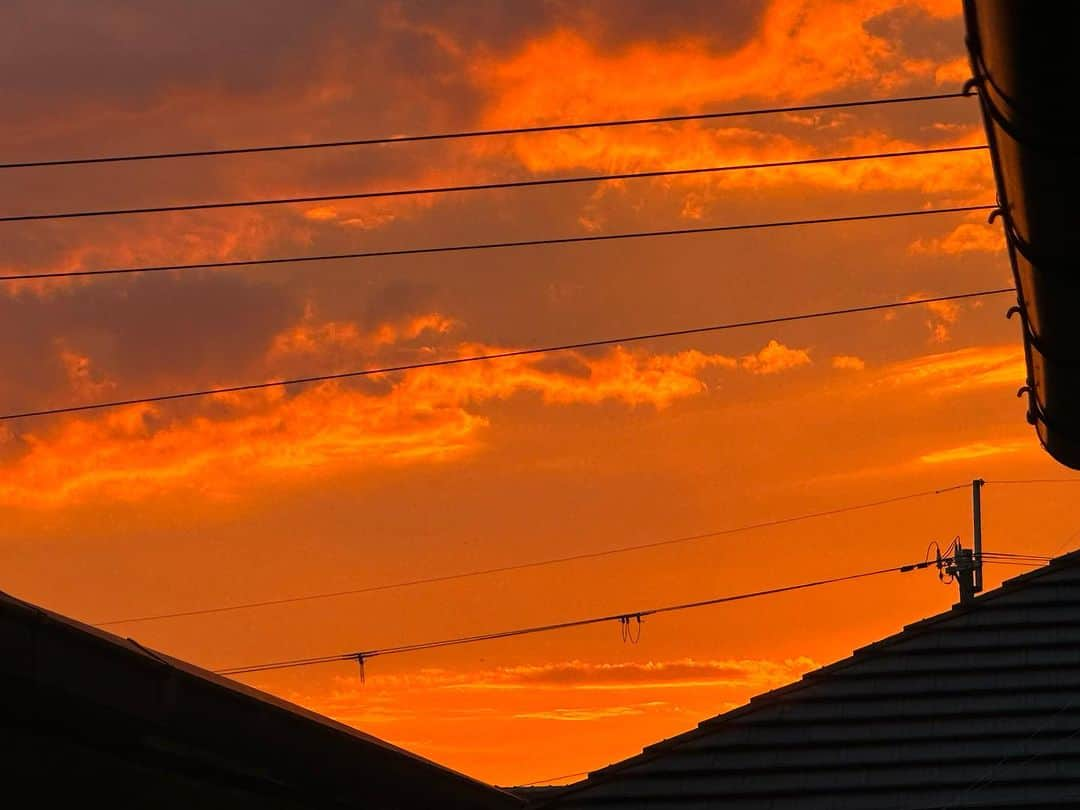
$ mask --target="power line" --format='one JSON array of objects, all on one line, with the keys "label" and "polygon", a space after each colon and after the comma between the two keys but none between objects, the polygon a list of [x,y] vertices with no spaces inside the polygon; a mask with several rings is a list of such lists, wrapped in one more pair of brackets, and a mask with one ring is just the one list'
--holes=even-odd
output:
[{"label": "power line", "polygon": [[969,484],[965,483],[939,489],[917,492],[890,498],[764,521],[708,532],[566,556],[459,573],[424,578],[359,588],[209,608],[125,618],[95,623],[98,627],[222,613],[398,589],[542,567],[681,544],[848,513],[969,488]]},{"label": "power line", "polygon": [[0,421],[65,414],[140,404],[147,404],[294,385],[300,385],[432,368],[437,368],[534,355],[546,354],[717,332],[752,327],[895,309],[934,303],[1014,293],[1014,288],[1009,287],[868,305],[683,329],[585,341],[551,346],[529,348],[383,367],[197,390],[78,405],[64,406],[0,414]]},{"label": "power line", "polygon": [[830,584],[925,568],[935,564],[928,560],[907,565],[897,566],[807,582],[759,591],[737,594],[643,610],[638,610],[551,624],[544,624],[470,636],[458,636],[427,642],[341,653],[334,655],[231,667],[225,670],[215,670],[220,675],[237,675],[248,673],[290,669],[294,667],[345,661],[365,660],[383,656],[395,656],[402,653],[451,647],[539,633],[544,633],[634,618],[641,620],[651,616],[718,605],[766,596],[804,590]]},{"label": "power line", "polygon": [[261,265],[322,262],[339,260],[380,258],[501,249],[505,249],[681,236],[814,225],[845,223],[993,210],[998,207],[994,204],[986,204],[932,209],[920,209],[869,214],[711,226],[691,228],[547,238],[529,240],[480,243],[328,254],[197,263],[80,270],[59,272],[0,275],[0,282],[11,281],[116,275],[204,269],[231,269]]},{"label": "power line", "polygon": [[1073,540],[1080,535],[1080,527],[1079,527],[1063,539],[1054,549],[1051,553],[1052,556],[1055,556]]},{"label": "power line", "polygon": [[216,674],[231,675],[307,666],[342,661],[364,661],[376,657],[429,650],[587,626],[617,621],[635,620],[640,621],[651,616],[707,607],[883,575],[891,573],[904,573],[936,565],[935,561],[924,560],[914,563],[745,593],[648,609],[483,634],[450,638],[326,656],[271,662],[216,670]]},{"label": "power line", "polygon": [[561,775],[544,779],[540,779],[516,784],[515,787],[526,787],[547,785],[551,783],[582,776],[588,776],[592,771],[580,771]]},{"label": "power line", "polygon": [[908,150],[902,151],[730,165],[603,174],[430,187],[358,192],[338,194],[156,206],[11,215],[0,217],[0,223],[6,223],[145,214],[168,213],[327,202],[526,188],[637,179],[699,175],[736,171],[757,170],[955,153],[986,150],[986,145],[972,145]]},{"label": "power line", "polygon": [[[469,636],[462,636],[439,640],[316,657],[272,662],[215,670],[215,674],[234,675],[308,666],[345,661],[356,661],[363,665],[366,660],[376,657],[416,652],[581,627],[615,621],[626,624],[635,619],[639,623],[650,616],[701,608],[872,577],[889,573],[905,573],[938,565],[938,561],[923,560],[918,562],[860,573],[758,591],[637,611]],[[952,562],[952,558],[942,558],[941,564]],[[1009,564],[990,561],[993,564]],[[1034,563],[1016,563],[1026,565]]]},{"label": "power line", "polygon": [[[636,620],[640,624],[646,617],[707,607],[872,577],[890,573],[905,573],[938,565],[938,561],[925,560],[898,566],[746,593],[623,613],[476,635],[459,637],[316,657],[279,661],[215,670],[219,675],[236,675],[346,661],[357,661],[363,667],[364,662],[375,657],[409,653],[575,628],[616,621],[624,625]],[[952,558],[942,558],[941,563],[950,563]],[[1018,563],[1030,566],[1034,563]]]},{"label": "power line", "polygon": [[923,102],[963,98],[972,95],[962,92],[804,105],[611,120],[528,126],[414,135],[385,136],[362,139],[195,150],[57,159],[0,163],[0,169],[32,168],[220,156],[410,143],[605,128],[665,123],[672,123],[778,114],[820,111]]},{"label": "power line", "polygon": [[1035,555],[999,552],[983,552],[980,556],[983,563],[998,565],[1037,567],[1044,565],[1052,561],[1053,557],[1045,555]]}]

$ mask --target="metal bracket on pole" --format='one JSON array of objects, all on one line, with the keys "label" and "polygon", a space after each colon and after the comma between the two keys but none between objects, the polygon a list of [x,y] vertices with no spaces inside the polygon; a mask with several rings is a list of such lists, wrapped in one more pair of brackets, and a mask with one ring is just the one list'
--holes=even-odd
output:
[{"label": "metal bracket on pole", "polygon": [[956,580],[959,590],[959,598],[960,604],[967,604],[976,594],[975,582],[977,567],[974,553],[972,549],[966,549],[957,541],[953,547],[951,560],[946,564],[945,573]]}]

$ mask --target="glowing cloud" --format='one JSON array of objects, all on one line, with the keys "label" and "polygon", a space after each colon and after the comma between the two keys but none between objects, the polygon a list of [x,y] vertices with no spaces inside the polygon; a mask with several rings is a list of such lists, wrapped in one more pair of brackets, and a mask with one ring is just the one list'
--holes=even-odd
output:
[{"label": "glowing cloud", "polygon": [[355,360],[387,346],[415,339],[426,333],[437,335],[445,334],[453,328],[454,321],[437,313],[417,315],[402,322],[384,322],[369,331],[352,321],[314,321],[309,310],[304,321],[281,332],[272,338],[268,356],[270,362],[297,357],[309,359],[313,356],[324,357],[341,354]]},{"label": "glowing cloud", "polygon": [[[761,691],[787,684],[820,665],[808,656],[781,660],[761,659],[704,659],[686,658],[634,662],[600,663],[577,660],[507,666],[471,671],[427,667],[407,674],[368,674],[366,686],[359,685],[354,678],[336,678],[333,687],[322,694],[293,695],[293,699],[336,717],[376,719],[384,723],[410,716],[408,695],[451,691],[466,698],[472,694],[501,694],[529,702],[530,708],[513,716],[536,719],[549,712],[563,713],[547,705],[552,698],[574,693],[585,694],[611,693],[615,704],[591,716],[558,716],[544,719],[600,719],[627,706],[617,693],[657,690],[736,689]],[[631,704],[638,707],[666,705],[659,701]],[[599,707],[591,706],[579,711],[593,712]],[[377,719],[367,716],[378,711]]]},{"label": "glowing cloud", "polygon": [[832,358],[831,364],[833,368],[843,370],[860,371],[865,368],[865,361],[859,357],[848,355],[837,355]]},{"label": "glowing cloud", "polygon": [[1034,450],[1037,446],[1035,439],[1026,440],[995,442],[978,442],[945,449],[921,455],[919,459],[922,463],[937,464],[964,461],[998,455],[1018,452],[1024,450]]},{"label": "glowing cloud", "polygon": [[[241,482],[319,469],[443,461],[477,449],[489,418],[470,412],[470,406],[531,393],[551,405],[617,403],[661,409],[706,390],[699,375],[708,368],[743,369],[755,374],[772,374],[810,362],[805,352],[771,341],[759,352],[739,359],[692,350],[660,355],[635,354],[619,347],[601,356],[563,355],[561,367],[550,367],[545,358],[531,356],[438,369],[424,369],[356,384],[329,382],[288,392],[281,389],[217,395],[182,413],[145,404],[93,416],[68,419],[43,429],[33,426],[20,436],[8,436],[7,463],[0,467],[0,503],[43,507],[94,494],[126,500],[139,499],[175,487],[194,487],[207,496],[231,497]],[[315,322],[308,318],[272,338],[266,357],[268,369],[296,356],[327,358],[372,354],[379,349],[409,350],[409,342],[422,335],[444,335],[454,324],[448,317],[430,313],[364,330],[353,322]],[[76,388],[91,384],[91,359],[64,349]],[[481,344],[459,344],[448,356],[490,353],[501,349]]]},{"label": "glowing cloud", "polygon": [[[679,108],[698,108],[704,104],[736,99],[803,99],[847,85],[863,83],[886,88],[935,74],[935,63],[910,59],[889,39],[869,32],[867,21],[897,6],[883,0],[775,0],[767,5],[758,31],[746,44],[730,53],[715,53],[704,38],[689,33],[680,41],[638,44],[616,51],[604,52],[574,30],[558,30],[532,41],[508,61],[485,61],[476,66],[477,83],[491,88],[493,100],[486,116],[491,123],[549,120],[554,116],[568,117]],[[911,3],[931,14],[940,11],[933,3]]]},{"label": "glowing cloud", "polygon": [[893,386],[918,386],[930,393],[954,393],[971,391],[992,386],[1021,384],[1027,375],[1022,349],[1015,345],[971,347],[952,352],[927,355],[893,364],[883,370],[881,383]]},{"label": "glowing cloud", "polygon": [[974,252],[997,253],[1003,251],[1005,246],[1004,237],[1000,229],[986,224],[964,223],[957,226],[944,237],[917,240],[909,246],[909,252],[916,254],[939,255],[955,255]]},{"label": "glowing cloud", "polygon": [[581,722],[640,715],[650,709],[668,706],[663,702],[649,702],[627,706],[614,706],[575,708],[558,708],[529,712],[523,712],[512,715],[516,719],[532,719]]},{"label": "glowing cloud", "polygon": [[801,366],[808,365],[812,362],[807,350],[801,349],[792,349],[774,340],[770,340],[766,346],[755,354],[749,354],[741,358],[740,363],[741,367],[753,374],[762,375],[774,374]]},{"label": "glowing cloud", "polygon": [[[654,114],[658,111],[697,111],[751,99],[773,102],[800,101],[845,86],[870,84],[885,89],[934,78],[938,67],[933,61],[908,58],[892,39],[872,34],[867,22],[896,7],[893,3],[778,0],[767,5],[757,33],[733,52],[715,52],[704,38],[689,34],[677,41],[640,43],[618,50],[606,50],[579,32],[561,28],[528,41],[517,53],[478,61],[473,80],[487,98],[483,126],[496,127],[516,123]],[[671,126],[634,127],[623,130],[587,130],[510,139],[510,151],[533,173],[589,168],[612,171],[761,162],[816,157],[823,152],[801,138],[762,130],[744,122],[720,127],[689,122]],[[879,162],[749,171],[656,181],[665,188],[688,189],[777,187],[798,182],[831,189],[885,190],[908,189],[976,196],[992,186],[985,154],[973,153]],[[901,151],[925,145],[890,137],[883,132],[853,130],[833,137],[829,152]],[[684,218],[700,218],[708,200],[688,195],[680,207]],[[981,131],[972,125],[938,146],[980,143]],[[907,4],[935,17],[942,11],[931,3]],[[505,144],[478,144],[479,152],[505,149]],[[816,130],[824,126],[818,115],[807,117]],[[830,124],[848,120],[842,113],[829,119]],[[596,191],[599,197],[612,192],[610,186]]]}]

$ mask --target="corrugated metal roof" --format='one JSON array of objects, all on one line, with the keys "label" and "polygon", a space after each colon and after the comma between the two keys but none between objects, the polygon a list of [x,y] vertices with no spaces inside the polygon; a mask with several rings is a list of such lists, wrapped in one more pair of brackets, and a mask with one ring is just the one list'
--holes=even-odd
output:
[{"label": "corrugated metal roof", "polygon": [[856,651],[851,657],[803,676],[801,681],[752,699],[747,705],[701,723],[697,729],[646,748],[642,754],[590,774],[589,778],[533,805],[560,809],[596,807],[750,810],[819,810],[841,808],[928,810],[932,808],[1058,808],[1080,804],[1080,554],[1060,557],[1046,567],[1016,578],[962,606],[906,627],[902,632]]},{"label": "corrugated metal roof", "polygon": [[521,807],[520,798],[450,770],[343,724],[125,639],[0,593],[0,755],[6,791],[21,783],[33,787],[39,806],[54,806],[49,799],[76,786],[83,799],[108,799],[113,805],[164,808],[252,807],[281,808],[360,807],[373,810],[452,807],[492,810]]}]

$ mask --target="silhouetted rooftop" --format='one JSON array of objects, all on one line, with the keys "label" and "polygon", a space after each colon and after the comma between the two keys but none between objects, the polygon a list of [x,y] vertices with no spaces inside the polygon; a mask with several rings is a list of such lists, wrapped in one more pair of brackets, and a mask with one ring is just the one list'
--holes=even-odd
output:
[{"label": "silhouetted rooftop", "polygon": [[1044,568],[1021,575],[963,605],[906,627],[902,632],[857,650],[851,657],[805,675],[800,681],[756,697],[747,705],[705,721],[694,730],[645,748],[642,754],[591,773],[587,779],[537,799],[532,806],[561,809],[594,807],[759,810],[861,808],[923,810],[934,808],[1059,808],[1080,798],[1080,551],[1057,558]]},{"label": "silhouetted rooftop", "polygon": [[36,806],[57,806],[58,797],[76,793],[82,802],[159,808],[320,808],[324,807],[501,809],[521,806],[517,797],[452,771],[360,731],[172,657],[0,593],[0,736],[6,794],[32,788]]}]

